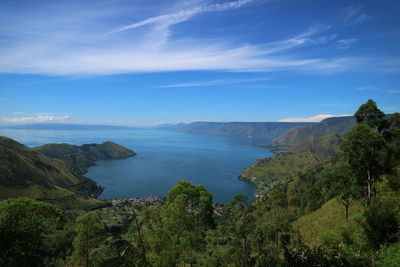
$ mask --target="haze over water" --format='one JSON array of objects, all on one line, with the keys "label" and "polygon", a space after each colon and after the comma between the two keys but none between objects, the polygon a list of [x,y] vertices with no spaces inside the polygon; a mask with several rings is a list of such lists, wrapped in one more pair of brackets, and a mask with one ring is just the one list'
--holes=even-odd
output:
[{"label": "haze over water", "polygon": [[204,185],[214,196],[214,202],[228,202],[236,194],[247,194],[250,199],[254,199],[255,185],[237,178],[241,172],[258,158],[267,157],[271,155],[266,149],[247,145],[242,141],[216,136],[188,134],[169,131],[153,130],[52,130],[9,130],[1,129],[0,134],[14,139],[19,142],[31,147],[51,143],[66,143],[79,145],[89,143],[101,143],[105,141],[113,141],[135,151],[137,155],[131,158],[119,160],[103,160],[97,161],[97,165],[90,168],[86,176],[92,179],[105,188],[103,194],[99,197],[105,199],[156,196],[166,196],[168,190],[180,180],[184,179],[196,184]]}]

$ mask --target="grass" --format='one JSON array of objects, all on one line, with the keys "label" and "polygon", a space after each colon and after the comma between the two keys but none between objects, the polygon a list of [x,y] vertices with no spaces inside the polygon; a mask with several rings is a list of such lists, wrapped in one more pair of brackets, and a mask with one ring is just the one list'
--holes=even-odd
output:
[{"label": "grass", "polygon": [[312,247],[317,247],[326,243],[337,242],[339,245],[342,241],[342,235],[347,231],[351,231],[352,236],[361,233],[361,228],[357,222],[365,207],[358,201],[353,201],[353,202],[349,209],[349,219],[345,219],[345,208],[334,198],[327,202],[319,209],[301,217],[294,223],[294,228],[299,230],[300,233],[305,244]]}]

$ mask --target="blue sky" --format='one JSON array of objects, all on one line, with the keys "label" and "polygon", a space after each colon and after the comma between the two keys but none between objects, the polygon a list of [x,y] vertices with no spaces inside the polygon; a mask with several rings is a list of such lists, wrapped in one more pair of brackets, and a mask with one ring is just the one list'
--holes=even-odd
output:
[{"label": "blue sky", "polygon": [[2,0],[0,7],[0,123],[55,122],[120,124],[131,125],[151,125],[162,123],[201,121],[317,121],[326,117],[353,114],[359,105],[372,98],[385,113],[400,112],[400,2],[395,0],[377,1],[263,0],[187,1],[103,0],[96,1]]}]

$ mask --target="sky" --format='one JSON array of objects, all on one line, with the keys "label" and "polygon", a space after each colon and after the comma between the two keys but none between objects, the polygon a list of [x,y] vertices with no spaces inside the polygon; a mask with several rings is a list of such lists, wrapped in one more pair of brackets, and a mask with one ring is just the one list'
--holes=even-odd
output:
[{"label": "sky", "polygon": [[331,1],[309,0],[151,0],[87,0],[1,0],[0,5],[0,124],[49,122],[105,124],[147,126],[165,123],[203,121],[318,121],[331,116],[352,115],[358,107],[369,99],[373,99],[385,113],[400,112],[400,0],[339,0]]}]

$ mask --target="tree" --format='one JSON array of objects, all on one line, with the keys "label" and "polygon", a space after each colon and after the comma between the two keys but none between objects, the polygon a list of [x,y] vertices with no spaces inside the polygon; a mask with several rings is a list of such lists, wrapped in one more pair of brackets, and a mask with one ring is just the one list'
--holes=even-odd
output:
[{"label": "tree", "polygon": [[63,224],[63,215],[61,210],[57,207],[51,204],[42,202],[27,198],[16,198],[4,200],[0,202],[0,266],[38,266],[43,265],[46,259],[46,246],[44,245],[45,235],[54,231],[56,227]]},{"label": "tree", "polygon": [[366,209],[364,213],[365,221],[362,225],[365,234],[368,240],[371,247],[375,249],[379,249],[382,245],[386,245],[394,243],[399,241],[399,236],[400,222],[398,216],[399,212],[400,214],[399,202],[398,198],[387,198],[383,199],[377,199],[373,202],[371,206]]},{"label": "tree", "polygon": [[92,262],[90,258],[90,254],[91,250],[97,246],[99,240],[104,229],[100,216],[94,212],[88,212],[77,217],[76,222],[75,231],[76,229],[76,236],[73,241],[73,246],[74,248],[72,256],[72,260],[76,262],[84,262],[85,266],[91,266]]},{"label": "tree", "polygon": [[155,266],[175,266],[178,264],[188,264],[192,265],[196,260],[196,256],[205,248],[205,235],[206,231],[214,226],[212,199],[212,195],[202,186],[196,186],[186,181],[181,181],[169,191],[166,203],[160,208],[149,208],[152,210],[147,211],[145,227],[147,231],[144,233],[145,239],[148,243],[151,250],[149,257],[150,262]]},{"label": "tree", "polygon": [[400,113],[395,113],[389,117],[387,125],[387,128],[383,133],[386,143],[388,147],[388,153],[386,165],[389,173],[392,169],[392,168],[400,164]]},{"label": "tree", "polygon": [[346,139],[342,144],[341,147],[352,171],[353,171],[357,178],[357,182],[359,186],[364,187],[365,191],[366,203],[368,206],[376,193],[376,184],[379,179],[379,176],[384,173],[383,162],[382,158],[385,150],[385,142],[382,136],[371,128],[365,123],[360,123],[351,130]]},{"label": "tree", "polygon": [[338,201],[345,207],[345,216],[348,220],[348,211],[350,206],[353,199],[359,196],[359,192],[357,184],[357,180],[354,173],[348,163],[342,163],[327,172],[326,176],[330,184],[329,187],[333,194],[337,196]]},{"label": "tree", "polygon": [[386,127],[385,114],[380,110],[378,108],[376,104],[373,100],[369,99],[365,104],[361,105],[354,115],[358,123],[365,123],[370,127],[373,129],[378,130],[380,133]]}]

